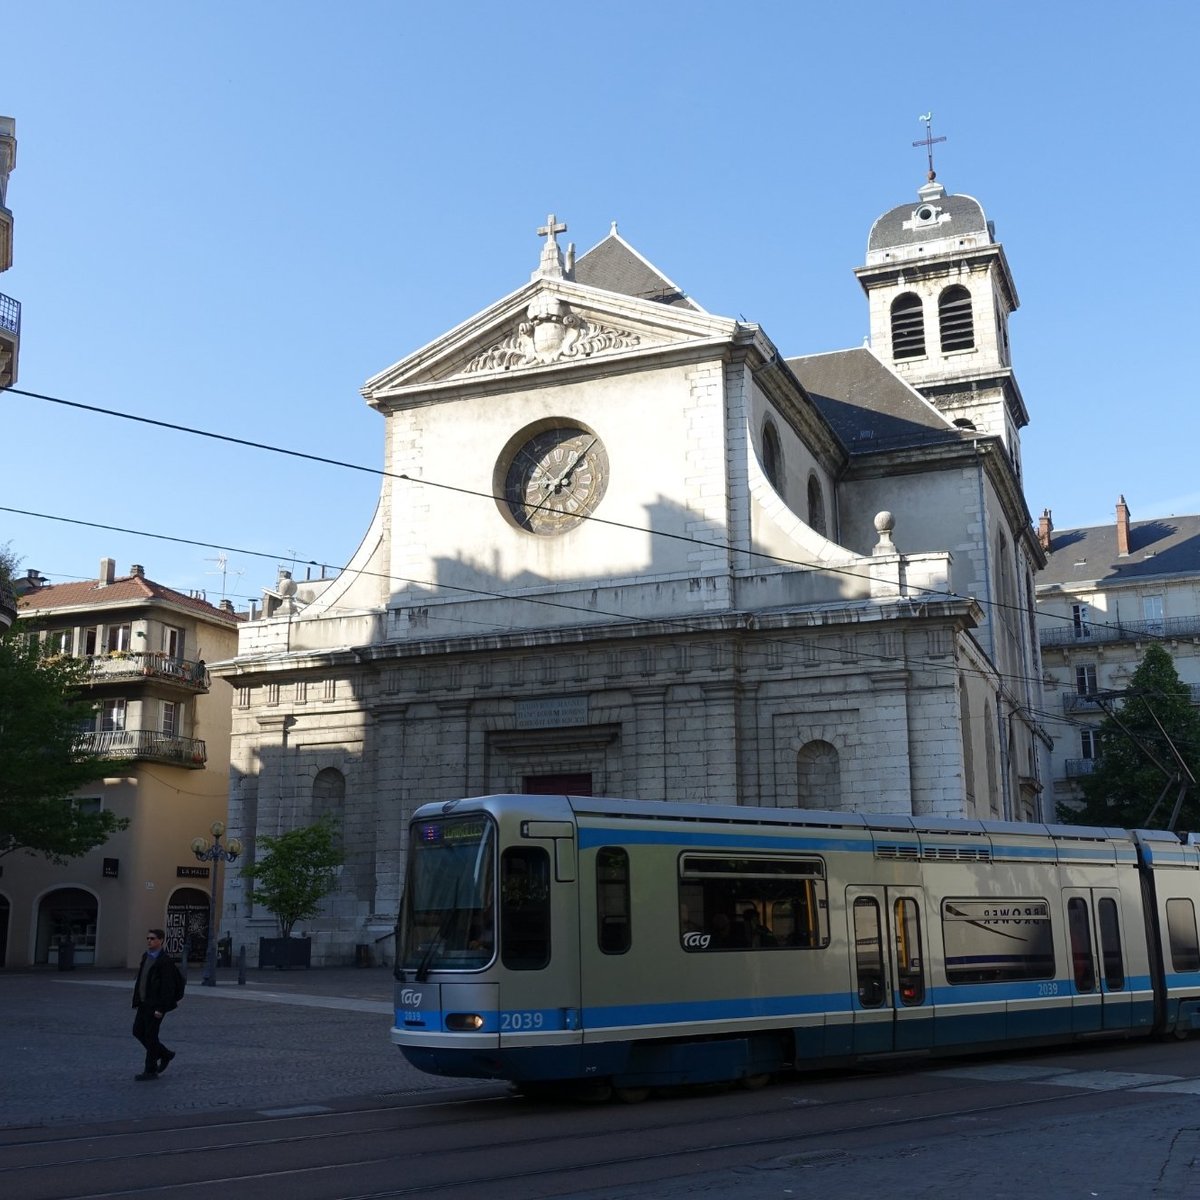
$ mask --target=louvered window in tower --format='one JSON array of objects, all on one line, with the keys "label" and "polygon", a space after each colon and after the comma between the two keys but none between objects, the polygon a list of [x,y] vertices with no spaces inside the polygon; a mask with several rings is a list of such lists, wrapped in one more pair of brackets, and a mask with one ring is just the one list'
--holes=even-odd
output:
[{"label": "louvered window in tower", "polygon": [[896,360],[924,356],[926,352],[924,330],[922,304],[920,297],[912,293],[907,293],[898,297],[891,305],[891,320],[893,355]]},{"label": "louvered window in tower", "polygon": [[943,353],[973,349],[975,345],[974,339],[972,305],[970,292],[964,287],[956,285],[944,290],[939,299],[939,321],[941,348]]}]

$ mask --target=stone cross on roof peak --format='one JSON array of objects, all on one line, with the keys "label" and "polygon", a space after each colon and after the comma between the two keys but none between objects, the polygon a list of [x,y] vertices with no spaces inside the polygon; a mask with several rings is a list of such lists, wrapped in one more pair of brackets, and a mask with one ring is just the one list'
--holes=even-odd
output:
[{"label": "stone cross on roof peak", "polygon": [[546,225],[537,228],[537,234],[547,239],[543,246],[538,267],[531,275],[532,280],[540,277],[565,278],[564,261],[557,240],[557,234],[567,232],[567,225],[556,220],[555,213],[548,214]]}]

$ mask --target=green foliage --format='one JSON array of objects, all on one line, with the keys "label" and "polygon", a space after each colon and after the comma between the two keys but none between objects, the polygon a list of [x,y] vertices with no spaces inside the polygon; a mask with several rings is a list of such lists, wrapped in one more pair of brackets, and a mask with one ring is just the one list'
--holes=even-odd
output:
[{"label": "green foliage", "polygon": [[330,818],[325,817],[313,825],[294,829],[277,837],[263,836],[258,839],[259,855],[257,861],[243,868],[243,874],[252,880],[251,899],[275,915],[282,937],[289,937],[296,922],[317,917],[323,900],[336,886],[336,869],[343,864],[344,854],[337,841],[337,827]]},{"label": "green foliage", "polygon": [[0,857],[19,850],[60,864],[91,851],[129,823],[109,811],[89,813],[79,811],[69,798],[104,775],[124,766],[82,751],[78,728],[93,716],[94,706],[85,696],[85,664],[74,658],[44,654],[38,639],[27,637],[27,628],[16,626],[0,639]]},{"label": "green foliage", "polygon": [[[1179,793],[1179,782],[1171,780],[1181,772],[1172,743],[1194,776],[1200,779],[1200,712],[1191,704],[1189,689],[1180,680],[1171,657],[1161,644],[1152,643],[1131,679],[1126,694],[1116,710],[1117,718],[1107,716],[1099,728],[1099,751],[1093,773],[1079,780],[1084,797],[1083,807],[1059,806],[1059,818],[1070,823],[1165,828]],[[1200,830],[1200,788],[1190,783],[1176,826],[1178,830]],[[1151,822],[1151,813],[1161,795],[1162,799]]]}]

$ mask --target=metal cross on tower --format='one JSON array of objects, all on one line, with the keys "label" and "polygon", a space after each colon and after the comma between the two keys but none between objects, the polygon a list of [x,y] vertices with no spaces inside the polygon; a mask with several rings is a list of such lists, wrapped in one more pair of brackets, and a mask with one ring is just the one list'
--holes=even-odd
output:
[{"label": "metal cross on tower", "polygon": [[936,177],[933,165],[933,159],[932,146],[936,143],[947,141],[945,136],[933,137],[932,132],[932,112],[921,115],[918,119],[926,124],[926,138],[912,142],[914,147],[926,146],[928,161],[928,178],[931,183]]}]

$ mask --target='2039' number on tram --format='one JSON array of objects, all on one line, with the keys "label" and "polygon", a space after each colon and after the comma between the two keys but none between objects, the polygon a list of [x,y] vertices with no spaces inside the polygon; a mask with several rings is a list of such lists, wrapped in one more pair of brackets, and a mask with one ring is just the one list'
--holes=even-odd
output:
[{"label": "'2039' number on tram", "polygon": [[542,1012],[526,1011],[515,1011],[501,1013],[501,1031],[514,1031],[539,1029],[543,1027],[544,1018]]},{"label": "'2039' number on tram", "polygon": [[1038,996],[1050,996],[1057,995],[1059,991],[1058,982],[1051,982],[1049,983],[1043,983],[1038,985]]}]

